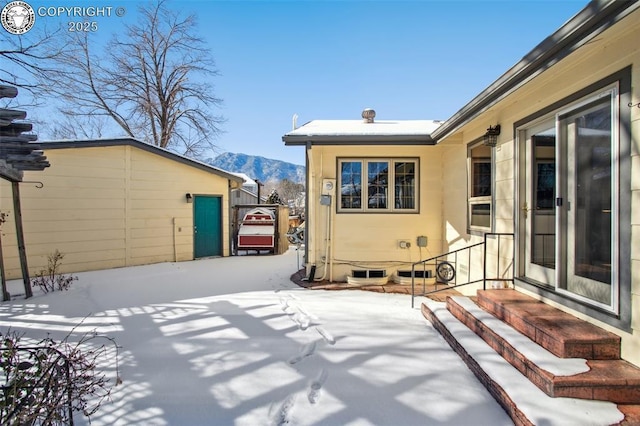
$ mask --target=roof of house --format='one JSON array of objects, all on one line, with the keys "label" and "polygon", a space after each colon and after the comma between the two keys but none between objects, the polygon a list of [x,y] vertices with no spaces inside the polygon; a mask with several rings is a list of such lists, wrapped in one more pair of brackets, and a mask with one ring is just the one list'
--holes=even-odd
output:
[{"label": "roof of house", "polygon": [[114,138],[110,139],[72,140],[44,141],[37,142],[44,151],[55,149],[70,149],[89,148],[119,146],[132,146],[174,161],[217,175],[238,183],[242,184],[244,179],[232,173],[210,165],[178,154],[162,148],[131,138]]},{"label": "roof of house", "polygon": [[241,192],[251,196],[257,199],[257,195],[256,193],[251,191],[245,187],[238,187],[240,188],[236,188],[235,191]]},{"label": "roof of house", "polygon": [[630,1],[606,0],[592,0],[589,4],[556,31],[545,39],[535,47],[517,63],[435,130],[431,136],[436,142],[454,133],[463,126],[496,104],[505,97],[526,84],[530,79],[549,68],[563,58],[567,56],[640,7],[640,2],[636,0]]},{"label": "roof of house", "polygon": [[534,48],[518,62],[446,121],[423,120],[377,121],[371,123],[361,120],[314,120],[286,134],[282,138],[286,145],[298,145],[317,144],[335,145],[352,143],[369,144],[399,143],[406,144],[434,144],[452,134],[525,84],[532,78],[567,56],[640,7],[640,1],[600,0],[592,0],[589,4]]},{"label": "roof of house", "polygon": [[432,144],[430,135],[442,122],[435,120],[377,120],[370,122],[363,120],[313,120],[285,134],[282,138],[286,145],[306,145],[307,143],[328,145],[337,144]]},{"label": "roof of house", "polygon": [[248,176],[247,174],[243,173],[233,172],[229,172],[244,179],[244,183],[243,186],[257,186],[257,182],[253,179]]}]

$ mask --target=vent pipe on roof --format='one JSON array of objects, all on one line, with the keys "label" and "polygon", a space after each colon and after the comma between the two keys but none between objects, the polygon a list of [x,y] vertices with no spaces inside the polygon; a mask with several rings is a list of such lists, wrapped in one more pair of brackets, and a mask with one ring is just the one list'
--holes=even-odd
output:
[{"label": "vent pipe on roof", "polygon": [[298,115],[299,114],[295,113],[292,118],[292,130],[296,130],[297,128],[297,123]]},{"label": "vent pipe on roof", "polygon": [[376,114],[374,110],[370,108],[365,108],[362,113],[362,117],[366,123],[373,123],[375,118]]}]

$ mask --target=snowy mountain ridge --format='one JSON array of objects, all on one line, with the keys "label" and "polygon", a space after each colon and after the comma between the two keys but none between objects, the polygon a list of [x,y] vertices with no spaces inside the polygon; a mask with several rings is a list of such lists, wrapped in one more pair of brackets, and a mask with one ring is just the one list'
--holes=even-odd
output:
[{"label": "snowy mountain ridge", "polygon": [[214,158],[209,158],[205,160],[206,163],[230,172],[240,173],[244,173],[253,179],[257,179],[263,182],[267,182],[271,180],[279,181],[285,179],[297,183],[304,183],[305,179],[305,167],[284,161],[257,156],[238,153],[225,152]]}]

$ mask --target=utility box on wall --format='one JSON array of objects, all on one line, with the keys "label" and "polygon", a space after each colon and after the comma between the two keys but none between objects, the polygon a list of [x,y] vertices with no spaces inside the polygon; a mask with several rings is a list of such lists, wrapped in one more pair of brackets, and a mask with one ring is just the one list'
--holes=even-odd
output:
[{"label": "utility box on wall", "polygon": [[417,246],[420,247],[426,247],[427,245],[427,237],[425,236],[418,236],[417,239]]},{"label": "utility box on wall", "polygon": [[321,194],[324,195],[330,195],[334,194],[336,185],[336,179],[323,179],[322,182],[322,187]]}]

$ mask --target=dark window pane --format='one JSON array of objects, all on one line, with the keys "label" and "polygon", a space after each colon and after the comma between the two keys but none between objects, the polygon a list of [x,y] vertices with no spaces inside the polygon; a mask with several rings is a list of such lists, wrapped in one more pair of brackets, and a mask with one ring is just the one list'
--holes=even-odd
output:
[{"label": "dark window pane", "polygon": [[472,192],[471,197],[491,196],[491,165],[490,161],[473,161],[472,165],[473,169]]},{"label": "dark window pane", "polygon": [[395,165],[395,208],[400,209],[415,209],[416,199],[416,194],[415,183],[416,175],[415,171],[416,165],[414,162],[397,162]]},{"label": "dark window pane", "polygon": [[491,205],[488,203],[484,204],[475,204],[471,205],[471,225],[481,227],[490,227],[491,223]]},{"label": "dark window pane", "polygon": [[358,209],[362,207],[361,197],[362,175],[362,162],[358,161],[341,162],[340,183],[341,185],[340,204],[341,209]]},{"label": "dark window pane", "polygon": [[537,163],[536,201],[535,205],[538,210],[549,210],[554,208],[555,196],[555,163]]},{"label": "dark window pane", "polygon": [[367,173],[368,185],[368,190],[367,194],[368,200],[368,207],[371,209],[386,209],[388,205],[388,189],[389,167],[388,162],[372,162],[374,161],[368,163]]}]

